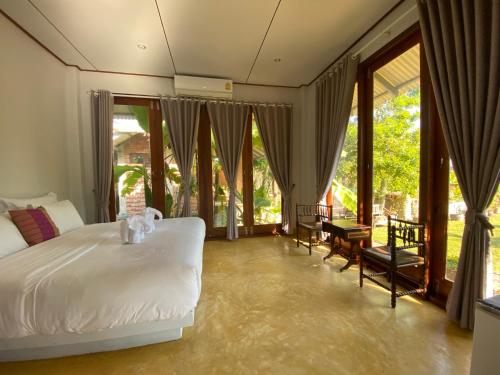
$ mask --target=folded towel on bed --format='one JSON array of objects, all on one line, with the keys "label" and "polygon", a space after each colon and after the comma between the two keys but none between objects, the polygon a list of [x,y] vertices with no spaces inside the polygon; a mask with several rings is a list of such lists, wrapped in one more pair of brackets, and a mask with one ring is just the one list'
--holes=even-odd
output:
[{"label": "folded towel on bed", "polygon": [[159,221],[163,219],[162,213],[160,211],[150,207],[148,207],[144,209],[143,215],[145,219],[145,233],[151,233],[155,230],[155,225],[154,221],[157,216]]},{"label": "folded towel on bed", "polygon": [[144,233],[152,233],[155,228],[155,217],[158,217],[158,220],[162,220],[162,213],[154,208],[147,207],[143,212],[144,215],[135,215],[130,217],[125,220],[120,224],[120,228],[121,240],[123,244],[129,243],[136,244],[141,242],[144,238]]}]

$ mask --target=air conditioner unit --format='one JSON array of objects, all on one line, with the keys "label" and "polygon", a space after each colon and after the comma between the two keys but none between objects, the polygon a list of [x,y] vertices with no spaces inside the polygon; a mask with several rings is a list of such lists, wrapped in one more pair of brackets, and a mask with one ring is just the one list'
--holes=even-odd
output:
[{"label": "air conditioner unit", "polygon": [[217,98],[232,99],[233,85],[232,80],[198,77],[178,75],[174,75],[174,80],[175,94],[178,96],[186,96],[209,97]]}]

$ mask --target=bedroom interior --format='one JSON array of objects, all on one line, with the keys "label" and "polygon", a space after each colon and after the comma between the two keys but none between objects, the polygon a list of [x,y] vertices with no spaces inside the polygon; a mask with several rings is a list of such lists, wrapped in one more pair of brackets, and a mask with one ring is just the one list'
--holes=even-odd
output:
[{"label": "bedroom interior", "polygon": [[495,0],[383,0],[373,1],[237,0],[89,0],[0,0],[0,325],[0,374],[306,373],[499,374],[500,329],[500,115],[499,84],[500,2]]}]

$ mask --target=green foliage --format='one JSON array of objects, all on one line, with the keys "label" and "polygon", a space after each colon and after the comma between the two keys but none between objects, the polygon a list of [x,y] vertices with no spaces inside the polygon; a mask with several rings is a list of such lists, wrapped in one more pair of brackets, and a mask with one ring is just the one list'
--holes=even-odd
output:
[{"label": "green foliage", "polygon": [[420,117],[420,90],[411,90],[383,103],[375,108],[373,122],[374,139],[373,144],[373,186],[375,199],[383,199],[388,192],[397,192],[416,197],[419,184],[420,140],[420,128],[417,124]]},{"label": "green foliage", "polygon": [[[388,193],[400,193],[402,197],[408,196],[417,197],[419,182],[420,143],[420,128],[419,124],[420,112],[420,89],[412,89],[388,100],[374,108],[373,121],[373,193],[375,202],[382,203]],[[353,203],[353,198],[357,189],[357,149],[358,127],[356,117],[351,116],[350,122],[347,128],[345,141],[333,188],[338,190],[340,184],[353,194],[336,193],[337,197],[346,208],[352,211]]]},{"label": "green foliage", "polygon": [[132,113],[136,118],[138,122],[140,127],[144,130],[145,133],[149,133],[149,111],[148,107],[131,105],[133,106],[129,106],[129,108]]},{"label": "green foliage", "polygon": [[333,180],[332,185],[333,194],[338,201],[342,202],[343,206],[353,213],[357,213],[357,194],[336,180]]},{"label": "green foliage", "polygon": [[144,166],[132,165],[119,165],[114,167],[114,181],[116,185],[122,175],[126,175],[126,176],[123,182],[123,187],[119,194],[122,196],[127,196],[133,192],[138,182],[143,181],[146,204],[148,207],[152,205],[152,192],[150,182],[150,178],[148,170]]}]

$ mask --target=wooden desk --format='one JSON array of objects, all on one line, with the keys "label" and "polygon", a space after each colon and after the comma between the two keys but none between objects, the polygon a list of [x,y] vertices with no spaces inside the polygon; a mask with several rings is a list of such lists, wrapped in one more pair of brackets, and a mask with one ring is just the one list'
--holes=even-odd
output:
[{"label": "wooden desk", "polygon": [[[331,248],[330,253],[323,258],[324,261],[336,254],[338,254],[348,259],[347,264],[340,269],[340,272],[344,271],[357,262],[360,249],[360,241],[370,239],[371,235],[371,227],[362,224],[358,224],[356,221],[350,220],[336,220],[332,221],[322,221],[322,231],[330,234],[330,244]],[[341,247],[341,240],[351,243],[351,249],[347,252]],[[337,244],[335,241],[337,237],[339,240]]]}]

